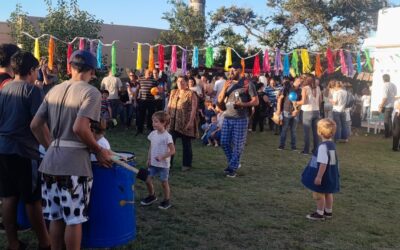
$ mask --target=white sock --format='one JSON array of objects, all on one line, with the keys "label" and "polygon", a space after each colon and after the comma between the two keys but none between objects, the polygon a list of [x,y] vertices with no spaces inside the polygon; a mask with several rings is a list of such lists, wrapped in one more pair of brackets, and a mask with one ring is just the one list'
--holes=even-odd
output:
[{"label": "white sock", "polygon": [[332,207],[331,209],[325,208],[325,212],[330,213],[332,213]]},{"label": "white sock", "polygon": [[324,211],[322,210],[318,210],[318,208],[316,212],[320,215],[324,215]]}]

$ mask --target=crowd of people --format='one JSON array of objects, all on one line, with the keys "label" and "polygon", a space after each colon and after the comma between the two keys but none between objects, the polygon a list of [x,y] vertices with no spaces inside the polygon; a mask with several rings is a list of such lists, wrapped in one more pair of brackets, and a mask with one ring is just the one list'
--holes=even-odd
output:
[{"label": "crowd of people", "polygon": [[[193,70],[184,75],[174,76],[158,70],[145,70],[143,77],[133,70],[128,71],[128,80],[124,83],[110,71],[101,81],[100,90],[88,83],[95,77],[96,59],[89,51],[77,50],[70,57],[71,76],[69,80],[59,83],[56,69],[49,70],[45,60],[38,61],[31,53],[22,51],[17,46],[10,44],[1,44],[0,49],[0,193],[2,199],[2,224],[5,228],[9,249],[24,249],[25,245],[17,237],[16,209],[19,199],[25,203],[28,215],[39,242],[39,249],[80,249],[82,234],[82,224],[88,220],[87,213],[93,179],[90,154],[104,167],[111,167],[114,154],[104,135],[104,131],[118,126],[138,135],[146,134],[150,144],[147,162],[150,177],[146,181],[149,195],[140,201],[145,207],[157,201],[152,180],[158,175],[162,183],[165,199],[159,204],[159,209],[168,209],[171,205],[171,193],[168,181],[170,167],[178,164],[183,172],[193,169],[192,141],[200,138],[206,146],[221,147],[226,159],[224,173],[227,178],[236,178],[248,133],[256,132],[257,126],[262,133],[266,123],[273,134],[277,135],[277,150],[285,150],[287,134],[290,130],[290,150],[297,150],[296,128],[300,121],[303,125],[304,145],[300,153],[313,157],[303,173],[303,184],[311,190],[317,203],[317,211],[306,217],[315,221],[332,218],[333,193],[339,192],[339,176],[335,142],[348,143],[352,127],[369,117],[370,97],[368,88],[363,89],[360,94],[356,93],[346,81],[337,79],[322,82],[310,73],[294,78],[271,77],[267,75],[255,78],[242,71],[242,65],[234,63],[227,74],[220,72],[209,74]],[[395,103],[397,96],[396,86],[390,82],[390,75],[384,75],[384,97],[379,106],[385,117],[385,137],[393,136],[393,150],[398,152],[400,135],[400,102]],[[182,141],[182,152],[174,152],[177,138]],[[182,154],[182,164],[174,162],[174,154]],[[47,150],[42,159],[39,154],[39,144]],[[49,235],[44,220],[50,221]],[[391,118],[394,111],[393,127]]]}]

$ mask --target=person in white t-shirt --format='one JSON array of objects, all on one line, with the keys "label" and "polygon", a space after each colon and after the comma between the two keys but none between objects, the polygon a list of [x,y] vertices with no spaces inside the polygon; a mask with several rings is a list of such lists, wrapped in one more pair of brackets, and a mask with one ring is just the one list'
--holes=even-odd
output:
[{"label": "person in white t-shirt", "polygon": [[332,111],[333,109],[333,119],[335,122],[337,126],[335,137],[335,142],[339,140],[343,140],[343,142],[347,142],[349,133],[348,131],[348,127],[346,121],[349,120],[345,117],[350,117],[350,114],[348,110],[347,114],[348,113],[346,116],[346,100],[348,93],[344,88],[343,83],[340,81],[336,81],[335,84],[334,90],[332,94],[332,98],[330,101],[333,106]]},{"label": "person in white t-shirt", "polygon": [[370,110],[371,96],[368,88],[364,88],[366,89],[363,89],[362,94],[363,94],[361,98],[362,104],[362,120],[365,122],[369,114]]},{"label": "person in white t-shirt", "polygon": [[221,74],[217,76],[217,79],[214,85],[213,90],[213,91],[214,96],[213,101],[214,106],[217,102],[217,100],[218,96],[222,89],[224,85],[226,80],[225,79],[223,75],[223,73],[221,73]]},{"label": "person in white t-shirt", "polygon": [[147,164],[149,169],[149,177],[146,182],[149,195],[145,198],[141,200],[141,204],[145,206],[149,206],[157,200],[154,189],[152,177],[159,175],[162,184],[164,195],[164,199],[159,206],[160,209],[167,209],[171,207],[170,198],[170,188],[168,180],[169,174],[171,156],[175,154],[175,148],[172,136],[166,130],[170,122],[170,116],[164,111],[156,111],[152,117],[152,123],[154,130],[149,134],[148,138],[150,141],[150,148],[149,148]]},{"label": "person in white t-shirt", "polygon": [[[90,127],[93,134],[98,145],[105,149],[110,150],[111,150],[111,147],[107,139],[104,137],[107,124],[106,120],[102,120],[99,122],[92,121]],[[97,159],[95,155],[93,154],[91,154],[91,161],[97,161]]]}]

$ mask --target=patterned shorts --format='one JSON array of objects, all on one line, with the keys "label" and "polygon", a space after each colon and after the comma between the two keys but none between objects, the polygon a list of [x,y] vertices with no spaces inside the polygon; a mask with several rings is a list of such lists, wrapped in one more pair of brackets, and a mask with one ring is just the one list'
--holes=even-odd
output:
[{"label": "patterned shorts", "polygon": [[71,176],[55,176],[44,174],[42,176],[42,205],[44,218],[51,221],[63,219],[67,225],[72,225],[84,223],[89,219],[87,214],[93,180],[91,177]]}]

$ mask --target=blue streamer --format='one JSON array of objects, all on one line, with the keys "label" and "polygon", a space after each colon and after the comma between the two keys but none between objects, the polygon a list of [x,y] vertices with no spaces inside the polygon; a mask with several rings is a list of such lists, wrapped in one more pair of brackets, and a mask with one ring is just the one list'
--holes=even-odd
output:
[{"label": "blue streamer", "polygon": [[194,68],[198,68],[199,66],[199,50],[197,46],[195,46],[194,49],[192,59],[192,67]]},{"label": "blue streamer", "polygon": [[97,68],[100,69],[102,68],[102,44],[103,43],[99,42],[97,48]]},{"label": "blue streamer", "polygon": [[283,73],[283,76],[287,76],[286,77],[290,75],[290,67],[289,58],[289,54],[285,54],[284,57]]},{"label": "blue streamer", "polygon": [[360,73],[362,72],[361,59],[361,55],[359,51],[357,54],[357,72]]}]

